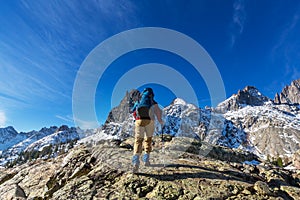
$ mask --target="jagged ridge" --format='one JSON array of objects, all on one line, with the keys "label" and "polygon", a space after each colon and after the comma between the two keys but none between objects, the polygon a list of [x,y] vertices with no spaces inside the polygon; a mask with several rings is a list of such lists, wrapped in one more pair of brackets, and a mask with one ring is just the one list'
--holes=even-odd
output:
[{"label": "jagged ridge", "polygon": [[290,104],[300,104],[300,79],[292,81],[291,85],[285,86],[280,94],[276,93],[274,100],[274,102],[279,104],[283,103]]},{"label": "jagged ridge", "polygon": [[0,155],[1,156],[0,161],[0,166],[4,166],[9,162],[11,162],[16,159],[18,159],[19,155],[24,152],[35,151],[42,151],[46,147],[52,146],[53,150],[56,145],[56,149],[58,149],[60,145],[76,141],[89,135],[89,134],[93,134],[96,132],[83,131],[77,128],[71,127],[70,129],[67,125],[63,125],[60,127],[53,126],[49,128],[44,127],[39,131],[33,131],[26,133],[23,132],[19,133],[12,128],[14,127],[9,127],[1,129],[3,134],[2,135],[3,140],[9,141],[14,140],[13,142],[9,142],[2,146],[2,151]]}]

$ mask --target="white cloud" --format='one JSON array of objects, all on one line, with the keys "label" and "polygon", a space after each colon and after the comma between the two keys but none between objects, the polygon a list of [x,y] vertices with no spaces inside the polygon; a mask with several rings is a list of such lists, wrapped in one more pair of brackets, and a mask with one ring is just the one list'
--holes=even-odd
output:
[{"label": "white cloud", "polygon": [[[83,60],[78,58],[83,55],[87,55],[86,49],[93,47],[113,33],[135,27],[139,20],[136,16],[137,10],[135,4],[130,1],[122,0],[116,2],[101,0],[93,0],[86,3],[75,1],[45,2],[34,3],[29,1],[22,1],[20,5],[21,14],[16,14],[13,10],[9,12],[11,19],[1,15],[0,22],[3,30],[0,34],[1,39],[0,44],[0,79],[2,82],[0,85],[0,94],[24,101],[29,103],[40,100],[54,103],[63,101],[68,102],[71,100],[73,83],[77,70]],[[112,24],[112,27],[107,28],[107,23]],[[22,31],[22,37],[19,37],[19,31]]]},{"label": "white cloud", "polygon": [[299,44],[300,40],[299,41],[297,30],[299,27],[299,22],[300,18],[299,14],[300,10],[298,10],[289,21],[286,22],[285,27],[279,34],[277,41],[270,52],[270,56],[272,63],[283,62],[282,71],[283,73],[281,77],[284,86],[288,83],[288,84],[292,81],[300,78],[300,74],[299,67],[300,63],[298,58],[299,56],[299,52],[300,48]]},{"label": "white cloud", "polygon": [[300,72],[298,68],[297,67],[293,67],[292,81],[293,80],[295,80],[300,78]]},{"label": "white cloud", "polygon": [[[21,1],[18,9],[22,12],[17,12],[13,9],[4,15],[0,12],[0,23],[2,28],[0,34],[0,102],[2,107],[8,110],[33,107],[32,112],[45,109],[44,105],[57,105],[57,110],[60,106],[69,105],[72,99],[72,90],[77,71],[83,61],[84,57],[88,54],[90,50],[112,34],[135,27],[140,24],[140,20],[137,15],[139,11],[133,2],[124,0],[116,1],[96,0],[92,0],[87,2],[75,1],[68,1],[50,2],[42,1],[34,3],[30,1]],[[56,117],[67,122],[73,122],[73,118],[58,115]],[[0,126],[5,125],[5,114],[1,112]],[[83,122],[88,126],[93,123]],[[62,109],[68,109],[63,106]],[[21,31],[22,37],[19,36]],[[107,24],[111,24],[108,28]]]},{"label": "white cloud", "polygon": [[0,110],[0,127],[4,127],[6,123],[6,116],[4,112]]},{"label": "white cloud", "polygon": [[233,6],[233,16],[231,26],[231,48],[235,44],[237,37],[243,33],[245,23],[246,19],[246,15],[245,6],[244,0],[235,0]]},{"label": "white cloud", "polygon": [[295,80],[300,78],[300,74],[299,67],[293,66],[295,65],[291,65],[288,63],[286,63],[285,69],[285,73],[283,77],[288,80],[291,81]]},{"label": "white cloud", "polygon": [[74,118],[70,115],[64,116],[59,115],[55,115],[55,117],[62,120],[70,123],[74,123],[76,122],[75,126],[77,126],[81,128],[82,129],[87,129],[96,128],[100,126],[98,122],[92,121],[88,121],[80,119]]},{"label": "white cloud", "polygon": [[98,128],[100,126],[98,122],[94,121],[88,121],[76,118],[74,118],[75,126],[80,128],[83,129],[91,129]]},{"label": "white cloud", "polygon": [[63,116],[57,115],[55,117],[64,121],[74,123],[74,121],[72,117],[68,115],[67,116]]},{"label": "white cloud", "polygon": [[244,28],[245,18],[246,20],[246,14],[245,10],[244,1],[242,0],[237,0],[234,2],[234,6],[233,23],[237,25],[238,31],[238,33],[242,33]]},{"label": "white cloud", "polygon": [[101,12],[107,19],[112,20],[116,22],[115,26],[123,27],[123,28],[138,24],[138,20],[136,16],[136,14],[137,8],[133,2],[125,0],[119,0],[118,3],[114,2],[115,1],[99,0],[94,0],[94,5],[98,7]]},{"label": "white cloud", "polygon": [[287,23],[286,27],[281,34],[278,41],[275,45],[272,50],[272,55],[276,54],[283,46],[285,46],[290,35],[292,33],[295,31],[295,28],[299,21],[299,15],[297,14],[295,14],[291,20],[291,21]]}]

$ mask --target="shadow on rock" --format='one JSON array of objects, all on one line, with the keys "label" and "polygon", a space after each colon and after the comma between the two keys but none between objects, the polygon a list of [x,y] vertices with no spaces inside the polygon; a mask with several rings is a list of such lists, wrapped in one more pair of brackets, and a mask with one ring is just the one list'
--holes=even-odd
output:
[{"label": "shadow on rock", "polygon": [[[162,171],[158,173],[160,174],[148,173],[137,173],[136,175],[152,178],[162,181],[172,181],[191,178],[202,178],[216,180],[214,179],[225,180],[232,180],[250,183],[254,183],[260,179],[259,177],[255,177],[244,173],[230,170],[220,171],[199,166],[194,165],[182,164],[153,164],[149,167],[160,168],[162,168]],[[178,172],[179,167],[180,168],[182,169],[179,170],[183,172]]]}]

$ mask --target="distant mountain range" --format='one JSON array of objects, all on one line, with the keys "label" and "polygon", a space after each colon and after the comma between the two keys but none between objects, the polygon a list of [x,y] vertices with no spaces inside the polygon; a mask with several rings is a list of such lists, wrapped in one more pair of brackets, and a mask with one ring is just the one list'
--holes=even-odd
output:
[{"label": "distant mountain range", "polygon": [[[68,144],[72,142],[73,143],[80,139],[96,133],[92,130],[86,130],[84,131],[80,129],[63,125],[64,126],[59,127],[53,126],[49,128],[43,128],[38,131],[32,131],[27,133],[23,132],[18,133],[15,129],[11,126],[4,128],[0,128],[0,167],[16,159],[25,152],[40,152],[47,147],[51,147],[53,155],[48,155],[51,157],[55,156],[58,154],[53,150],[57,151],[64,147],[64,151],[66,151],[70,148]],[[45,156],[44,154],[40,156]]]},{"label": "distant mountain range", "polygon": [[[276,159],[281,156],[285,164],[291,163],[294,153],[300,149],[300,79],[292,82],[291,85],[285,87],[280,94],[276,94],[274,100],[263,95],[258,89],[253,86],[248,86],[234,94],[226,100],[222,102],[215,108],[211,108],[207,107],[203,109],[199,108],[180,99],[176,99],[168,106],[164,110],[164,116],[165,124],[163,132],[175,136],[186,136],[200,139],[207,142],[232,148],[237,148],[252,152],[264,159]],[[139,94],[137,90],[133,90],[124,97],[119,106],[113,109],[110,113],[103,128],[103,132],[107,134],[125,138],[133,135],[134,129],[133,124],[133,118],[128,111]],[[160,134],[159,128],[157,128],[155,134]]]},{"label": "distant mountain range", "polygon": [[[254,87],[246,87],[245,89],[239,92],[217,106],[216,110],[220,110],[225,113],[222,115],[236,127],[246,135],[245,142],[242,146],[247,146],[253,149],[254,153],[264,158],[271,157],[276,157],[280,156],[288,160],[300,147],[300,111],[298,101],[291,101],[291,99],[298,100],[298,99],[291,95],[287,95],[285,99],[289,99],[289,103],[280,103],[272,100],[264,96]],[[225,137],[229,131],[225,131]]]},{"label": "distant mountain range", "polygon": [[[300,79],[292,82],[291,85],[285,87],[280,94],[276,94],[275,98],[271,99],[265,96],[252,86],[248,86],[234,94],[215,108],[198,108],[194,105],[187,103],[182,99],[176,99],[168,106],[163,109],[165,125],[162,131],[166,134],[177,137],[189,137],[204,141],[209,143],[252,152],[264,159],[274,159],[281,157],[286,165],[292,162],[292,158],[295,152],[300,149]],[[0,166],[17,159],[22,152],[35,151],[43,151],[43,149],[50,146],[52,149],[50,158],[57,155],[56,151],[64,146],[65,151],[72,147],[66,144],[73,143],[95,144],[101,140],[110,138],[123,139],[134,136],[134,121],[133,117],[129,112],[135,102],[139,97],[140,93],[136,89],[126,93],[120,104],[110,112],[104,125],[98,129],[94,130],[82,130],[67,126],[44,128],[39,131],[33,131],[26,133],[22,132],[18,133],[13,127],[0,128]],[[160,134],[161,130],[158,124],[155,130],[156,135]]]}]

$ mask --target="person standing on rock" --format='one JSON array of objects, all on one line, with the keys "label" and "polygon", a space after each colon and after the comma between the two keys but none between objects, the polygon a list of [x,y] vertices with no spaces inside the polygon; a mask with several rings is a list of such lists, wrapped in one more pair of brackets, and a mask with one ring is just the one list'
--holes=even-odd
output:
[{"label": "person standing on rock", "polygon": [[152,88],[145,88],[141,94],[141,98],[139,102],[133,107],[133,110],[135,118],[135,132],[134,151],[132,159],[133,171],[134,173],[138,171],[140,163],[140,157],[142,153],[143,142],[144,144],[144,150],[145,152],[142,158],[142,160],[145,166],[150,166],[149,158],[150,160],[150,153],[152,150],[152,140],[154,129],[155,116],[161,125],[163,125],[162,112],[157,103],[154,99],[154,94]]}]

